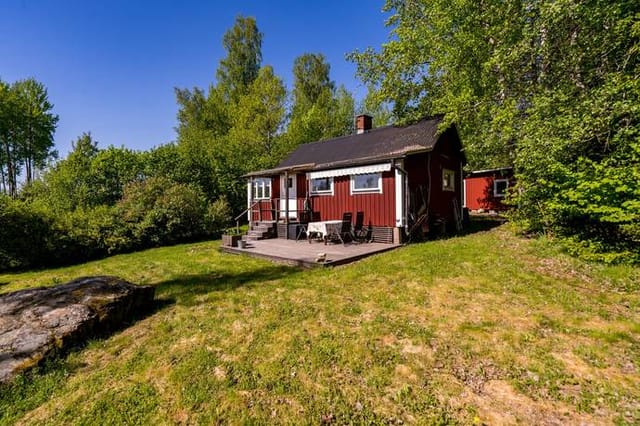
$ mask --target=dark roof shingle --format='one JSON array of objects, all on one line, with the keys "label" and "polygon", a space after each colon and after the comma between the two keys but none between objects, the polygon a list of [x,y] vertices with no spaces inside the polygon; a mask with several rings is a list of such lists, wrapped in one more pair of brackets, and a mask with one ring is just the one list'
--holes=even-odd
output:
[{"label": "dark roof shingle", "polygon": [[426,119],[411,125],[401,127],[393,126],[388,126],[371,130],[362,134],[355,134],[323,141],[309,143],[301,145],[279,164],[278,168],[313,163],[317,166],[330,165],[337,163],[364,161],[371,158],[386,157],[391,157],[395,155],[402,155],[412,151],[432,149],[437,140],[437,128],[442,119],[440,116],[435,118]]},{"label": "dark roof shingle", "polygon": [[424,119],[416,123],[405,126],[389,126],[373,129],[362,134],[354,134],[327,140],[303,144],[298,147],[274,169],[251,173],[247,176],[263,174],[268,171],[272,174],[289,169],[298,168],[308,170],[314,170],[370,163],[386,159],[398,158],[413,152],[428,151],[433,149],[438,139],[438,126],[442,120],[442,115]]}]

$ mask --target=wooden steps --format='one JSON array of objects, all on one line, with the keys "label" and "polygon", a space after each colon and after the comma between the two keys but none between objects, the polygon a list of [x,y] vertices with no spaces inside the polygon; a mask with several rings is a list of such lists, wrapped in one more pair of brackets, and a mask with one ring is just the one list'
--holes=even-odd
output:
[{"label": "wooden steps", "polygon": [[255,222],[250,225],[250,229],[246,235],[243,235],[242,239],[246,241],[250,241],[261,240],[265,239],[276,238],[276,222],[272,221],[263,221],[259,222]]}]

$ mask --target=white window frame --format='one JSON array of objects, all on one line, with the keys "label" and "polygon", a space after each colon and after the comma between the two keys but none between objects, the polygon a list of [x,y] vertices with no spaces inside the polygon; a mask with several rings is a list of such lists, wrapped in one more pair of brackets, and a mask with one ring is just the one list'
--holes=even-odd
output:
[{"label": "white window frame", "polygon": [[[309,191],[311,195],[333,195],[334,193],[334,178],[332,177],[318,177],[320,178],[315,178],[309,179]],[[313,190],[313,182],[314,180],[318,180],[320,179],[327,179],[329,182],[329,190]]]},{"label": "white window frame", "polygon": [[[509,186],[509,179],[494,179],[493,197],[497,198],[501,198],[506,197]],[[504,192],[505,193],[499,194],[497,189],[499,181],[500,182],[505,182],[506,184]]]},{"label": "white window frame", "polygon": [[[267,200],[271,199],[272,189],[272,185],[271,178],[256,178],[253,182],[252,194],[254,200]],[[268,195],[266,192],[268,188]]]},{"label": "white window frame", "polygon": [[[375,172],[373,173],[359,174],[350,176],[350,187],[351,195],[357,194],[361,194],[382,193],[382,172]],[[356,177],[363,175],[377,175],[377,188],[355,188]]]},{"label": "white window frame", "polygon": [[[445,191],[455,192],[455,187],[456,173],[454,170],[443,168],[442,173],[442,190]],[[446,185],[447,181],[449,180],[445,177],[449,174],[451,175],[451,186]]]}]

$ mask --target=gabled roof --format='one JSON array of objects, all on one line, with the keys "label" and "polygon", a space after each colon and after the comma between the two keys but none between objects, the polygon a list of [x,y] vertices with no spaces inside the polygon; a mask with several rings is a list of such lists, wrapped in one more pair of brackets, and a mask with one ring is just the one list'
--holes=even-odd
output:
[{"label": "gabled roof", "polygon": [[306,171],[373,163],[379,161],[402,157],[408,154],[433,150],[438,139],[438,126],[442,120],[442,115],[421,120],[414,124],[403,126],[389,126],[373,129],[361,134],[355,134],[317,142],[302,144],[277,166],[277,168],[250,173],[246,176],[272,175],[289,170]]}]

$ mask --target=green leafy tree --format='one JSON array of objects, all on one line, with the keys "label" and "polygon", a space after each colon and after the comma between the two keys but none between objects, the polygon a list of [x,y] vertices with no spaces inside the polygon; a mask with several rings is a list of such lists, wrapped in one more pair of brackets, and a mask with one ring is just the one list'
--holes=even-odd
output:
[{"label": "green leafy tree", "polygon": [[[178,150],[183,162],[190,171],[192,181],[202,189],[211,201],[224,194],[233,200],[238,198],[232,195],[239,192],[238,170],[233,167],[238,163],[233,156],[241,155],[231,148],[233,138],[229,136],[233,125],[241,129],[252,123],[238,123],[238,119],[233,117],[233,113],[239,109],[240,102],[247,103],[246,96],[258,76],[262,59],[262,37],[254,18],[239,16],[230,30],[225,33],[223,42],[227,55],[221,60],[216,75],[218,84],[210,86],[207,92],[196,87],[192,90],[176,89],[176,95],[179,106],[178,119]],[[243,165],[252,163],[243,160]]]},{"label": "green leafy tree", "polygon": [[292,149],[299,144],[344,135],[352,132],[355,107],[355,102],[352,95],[342,86],[337,89],[335,83],[330,78],[330,66],[323,55],[307,53],[300,56],[294,61],[293,71],[294,77],[294,85],[292,93],[292,102],[291,115],[287,131],[288,147]]},{"label": "green leafy tree", "polygon": [[253,17],[238,16],[232,28],[226,32],[223,38],[223,44],[228,56],[221,60],[216,75],[218,85],[222,90],[227,100],[237,102],[241,95],[246,94],[251,84],[258,76],[262,60],[262,43],[263,35],[258,29],[256,21]]},{"label": "green leafy tree", "polygon": [[384,9],[394,14],[387,22],[391,37],[378,52],[371,48],[361,52],[354,52],[349,57],[358,64],[358,74],[363,81],[378,88],[377,102],[386,101],[392,103],[394,116],[401,122],[411,122],[430,115],[445,114],[444,128],[455,122],[464,141],[467,156],[473,168],[499,167],[511,163],[513,134],[511,115],[520,98],[511,96],[506,87],[507,77],[515,74],[512,69],[505,67],[496,59],[497,55],[512,52],[522,30],[523,17],[519,2],[491,0],[479,2],[464,0],[457,2],[420,0],[416,1],[388,0]]},{"label": "green leafy tree", "polygon": [[14,196],[16,192],[16,172],[14,160],[16,147],[14,141],[15,141],[14,134],[17,112],[17,103],[14,94],[11,90],[10,85],[0,80],[0,176],[2,188],[2,192]]},{"label": "green leafy tree", "polygon": [[294,85],[292,94],[293,98],[293,102],[292,113],[294,116],[304,114],[304,112],[315,104],[328,101],[335,90],[335,84],[330,78],[330,66],[323,54],[307,53],[295,58],[293,67]]},{"label": "green leafy tree", "polygon": [[44,174],[42,185],[36,187],[30,192],[33,198],[44,200],[54,211],[61,212],[73,211],[79,208],[85,208],[99,204],[96,195],[96,184],[92,169],[92,163],[99,151],[97,143],[88,132],[78,137],[72,145],[72,150],[67,157],[56,164]]},{"label": "green leafy tree", "polygon": [[31,78],[14,83],[11,89],[15,92],[19,107],[19,125],[17,134],[18,138],[17,142],[20,146],[20,151],[24,162],[26,183],[32,182],[34,175],[34,170],[43,168],[48,160],[57,156],[57,151],[55,151],[53,137],[59,117],[51,112],[53,105],[49,102],[47,90],[43,84]]},{"label": "green leafy tree", "polygon": [[352,94],[341,84],[335,92],[332,104],[331,113],[329,117],[329,124],[330,126],[328,130],[329,136],[341,136],[353,133],[354,129],[355,107],[355,100]]},{"label": "green leafy tree", "polygon": [[282,154],[280,145],[281,141],[280,135],[285,117],[286,89],[281,79],[275,75],[271,66],[265,66],[260,71],[258,76],[251,85],[246,95],[242,96],[234,109],[232,125],[229,135],[229,146],[230,150],[227,154],[228,158],[234,158],[235,167],[242,174],[254,169],[273,167],[280,158]]},{"label": "green leafy tree", "polygon": [[21,103],[14,86],[0,81],[0,141],[2,153],[0,157],[1,163],[2,184],[4,192],[12,197],[16,197],[18,193],[18,179],[24,160],[23,145],[21,141],[24,128],[24,105]]},{"label": "green leafy tree", "polygon": [[164,177],[176,183],[193,183],[197,182],[193,169],[189,167],[187,160],[183,156],[179,148],[176,144],[170,143],[157,146],[147,151],[144,151],[139,154],[144,178],[153,177]]},{"label": "green leafy tree", "polygon": [[394,118],[390,103],[384,99],[374,85],[369,84],[367,88],[367,93],[358,105],[357,110],[358,114],[367,114],[373,117],[373,127],[382,127],[388,125],[393,124]]},{"label": "green leafy tree", "polygon": [[42,84],[32,79],[27,79],[10,84],[0,81],[0,151],[0,173],[2,190],[15,198],[18,194],[18,177],[23,169],[26,173],[26,184],[32,182],[35,170],[43,167],[47,160],[56,156],[56,152],[53,148],[53,134],[59,117],[51,112],[53,107],[48,100],[47,90]]},{"label": "green leafy tree", "polygon": [[519,216],[530,230],[545,230],[570,237],[575,243],[569,247],[578,254],[609,261],[640,260],[640,214],[638,208],[639,193],[636,179],[640,168],[638,152],[640,148],[640,82],[637,77],[640,73],[640,27],[637,22],[639,10],[637,3],[628,1],[605,2],[595,1],[585,3],[533,4],[528,12],[536,18],[526,22],[523,32],[528,43],[521,42],[507,64],[526,63],[531,87],[514,86],[527,105],[519,125],[516,162],[521,190]]},{"label": "green leafy tree", "polygon": [[189,169],[191,181],[203,189],[208,196],[214,198],[219,191],[220,186],[216,183],[214,156],[218,150],[219,142],[229,129],[228,104],[223,101],[222,95],[218,89],[212,86],[207,95],[203,90],[196,88],[191,91],[184,89],[176,89],[176,94],[179,106],[177,131],[178,135],[178,154],[185,167]]},{"label": "green leafy tree", "polygon": [[93,187],[91,204],[95,206],[100,205],[106,205],[111,206],[116,204],[122,197],[123,193],[123,189],[126,185],[139,180],[143,179],[143,164],[140,154],[123,147],[119,148],[111,146],[106,149],[98,151],[91,161],[90,170],[90,174]]},{"label": "green leafy tree", "polygon": [[382,99],[393,102],[395,115],[405,121],[436,113],[446,113],[444,127],[455,121],[460,131],[472,168],[499,166],[509,163],[516,165],[518,185],[514,202],[518,203],[517,218],[527,231],[557,233],[576,241],[575,252],[611,251],[606,260],[638,259],[637,185],[630,185],[630,178],[638,174],[638,136],[640,129],[637,106],[640,95],[639,75],[640,27],[637,22],[638,3],[630,0],[577,2],[566,0],[553,2],[527,1],[414,1],[388,0],[385,7],[393,15],[388,21],[391,39],[378,51],[371,49],[350,55],[358,66],[358,74],[366,83],[378,85]]}]

